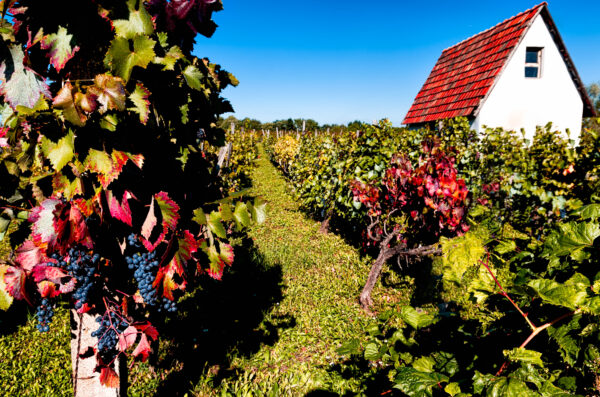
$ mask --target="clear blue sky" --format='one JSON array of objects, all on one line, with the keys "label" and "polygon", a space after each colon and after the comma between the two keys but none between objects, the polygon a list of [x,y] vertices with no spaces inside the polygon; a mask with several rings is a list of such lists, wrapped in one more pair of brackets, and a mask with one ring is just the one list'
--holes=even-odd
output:
[{"label": "clear blue sky", "polygon": [[[212,38],[198,37],[195,54],[220,64],[240,80],[240,86],[227,88],[223,95],[232,102],[237,118],[252,117],[264,122],[287,118],[312,118],[321,123],[346,123],[357,119],[368,122],[385,117],[390,118],[395,125],[399,125],[442,50],[541,2],[517,0],[419,1],[384,0],[377,2],[350,0],[341,1],[315,0],[281,0],[275,1],[223,0],[224,10],[213,15],[219,27]],[[600,80],[600,1],[584,0],[550,0],[549,10],[585,85]]]}]

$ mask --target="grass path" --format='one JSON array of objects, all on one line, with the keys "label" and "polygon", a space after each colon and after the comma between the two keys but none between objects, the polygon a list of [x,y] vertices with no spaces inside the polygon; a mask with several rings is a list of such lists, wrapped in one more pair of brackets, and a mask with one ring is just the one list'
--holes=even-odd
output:
[{"label": "grass path", "polygon": [[[267,159],[263,150],[253,177],[253,195],[263,197],[267,202],[267,219],[264,224],[254,227],[250,235],[257,249],[262,255],[267,266],[281,266],[283,286],[283,298],[266,317],[267,322],[281,318],[291,319],[292,326],[279,330],[278,340],[271,346],[263,346],[259,352],[250,358],[234,358],[232,364],[244,369],[246,373],[240,379],[248,379],[252,372],[253,382],[252,389],[263,393],[271,391],[279,395],[303,395],[310,391],[325,390],[339,393],[355,390],[357,386],[329,369],[337,357],[335,349],[350,338],[360,336],[371,321],[360,308],[356,299],[368,272],[369,264],[368,259],[361,258],[355,249],[344,242],[338,235],[318,233],[319,223],[305,217],[299,210],[298,205],[287,191],[286,181]],[[229,385],[225,382],[222,388],[235,394],[244,389],[243,382],[238,380]]]}]

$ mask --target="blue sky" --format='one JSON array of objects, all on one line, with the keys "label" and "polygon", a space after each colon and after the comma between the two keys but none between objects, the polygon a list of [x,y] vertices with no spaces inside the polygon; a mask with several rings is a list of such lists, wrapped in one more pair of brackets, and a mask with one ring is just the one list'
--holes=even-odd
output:
[{"label": "blue sky", "polygon": [[[341,1],[315,0],[295,1],[283,0],[275,1],[223,0],[224,10],[213,15],[219,27],[212,38],[198,37],[195,54],[220,64],[240,80],[240,86],[227,88],[223,94],[232,102],[238,118],[251,117],[265,122],[285,118],[312,118],[321,123],[346,123],[357,119],[368,122],[386,117],[390,118],[395,125],[399,125],[442,50],[539,3],[539,1],[506,0],[502,1],[416,1],[384,0],[377,2],[351,0]],[[585,85],[600,80],[600,2],[587,0],[549,0],[549,10]]]}]

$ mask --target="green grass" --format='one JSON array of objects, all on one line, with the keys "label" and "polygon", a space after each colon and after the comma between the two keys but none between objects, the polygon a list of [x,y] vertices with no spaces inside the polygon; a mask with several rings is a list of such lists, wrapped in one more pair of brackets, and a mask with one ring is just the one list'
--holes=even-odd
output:
[{"label": "green grass", "polygon": [[[359,252],[334,234],[324,235],[318,232],[319,224],[303,215],[287,190],[286,182],[262,152],[253,176],[252,195],[264,197],[268,203],[267,221],[250,229],[249,238],[237,241],[235,262],[220,282],[207,278],[180,303],[177,317],[157,324],[161,334],[161,346],[151,365],[147,363],[134,365],[130,374],[129,395],[134,396],[171,396],[248,395],[299,396],[314,391],[329,391],[334,393],[355,395],[363,389],[358,379],[343,376],[335,366],[340,360],[335,348],[352,338],[358,338],[364,343],[368,326],[376,322],[360,309],[357,298],[368,273],[371,258],[359,256]],[[52,327],[55,332],[40,335],[34,327],[34,320],[30,314],[7,329],[6,314],[0,312],[0,390],[2,395],[37,396],[70,394],[70,363],[68,349],[68,316],[66,310],[60,309]],[[378,286],[373,293],[378,309],[409,302],[408,289],[388,289]],[[387,274],[389,280],[393,279],[395,274]]]}]

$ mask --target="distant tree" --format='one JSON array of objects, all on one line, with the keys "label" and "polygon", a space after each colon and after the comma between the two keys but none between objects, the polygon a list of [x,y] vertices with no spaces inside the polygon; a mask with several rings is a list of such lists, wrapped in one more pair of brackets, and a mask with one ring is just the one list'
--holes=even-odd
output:
[{"label": "distant tree", "polygon": [[[600,115],[600,83],[592,83],[586,87],[589,97],[592,102],[597,114]],[[600,133],[600,127],[599,118],[587,118],[583,120],[583,127]]]},{"label": "distant tree", "polygon": [[246,117],[240,121],[241,126],[245,129],[248,130],[259,130],[262,128],[262,124],[259,120],[253,119]]},{"label": "distant tree", "polygon": [[360,130],[364,129],[365,123],[359,120],[357,120],[350,122],[347,126],[348,130],[353,131]]},{"label": "distant tree", "polygon": [[230,117],[224,118],[220,117],[217,123],[218,127],[227,131],[230,127],[233,122],[235,125],[237,129],[240,124],[240,120],[238,120],[235,116],[231,115]]}]

